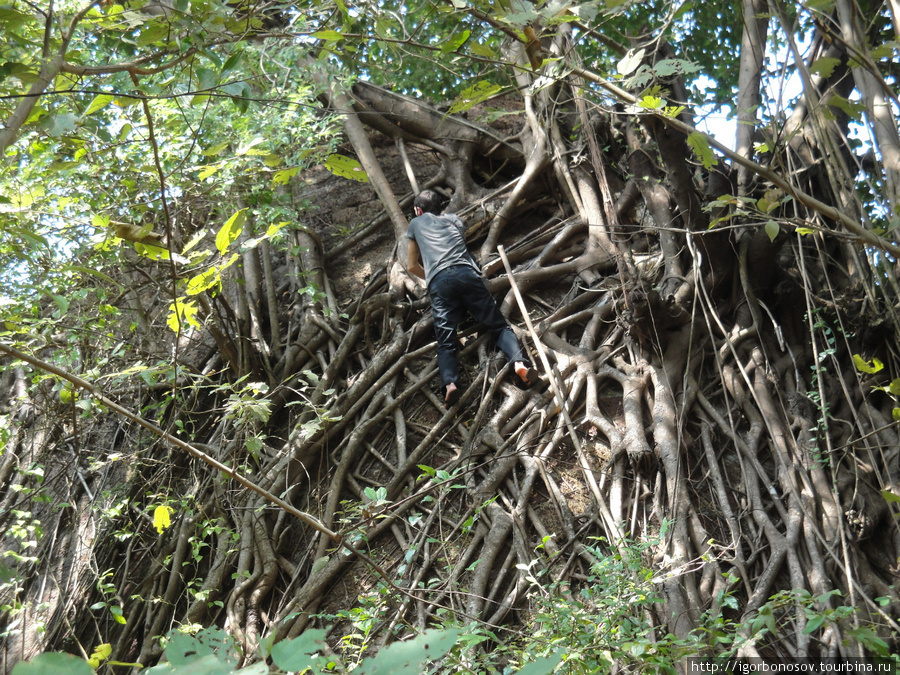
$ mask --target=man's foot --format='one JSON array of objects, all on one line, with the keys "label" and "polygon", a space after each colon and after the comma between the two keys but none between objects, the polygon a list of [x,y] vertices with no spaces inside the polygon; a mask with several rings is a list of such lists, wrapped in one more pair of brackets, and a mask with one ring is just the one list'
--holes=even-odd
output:
[{"label": "man's foot", "polygon": [[445,397],[444,401],[447,408],[453,407],[459,400],[462,393],[455,383],[449,383],[445,389]]},{"label": "man's foot", "polygon": [[538,380],[538,374],[537,370],[528,364],[521,362],[514,362],[514,370],[518,378],[518,384],[523,388],[529,388]]}]

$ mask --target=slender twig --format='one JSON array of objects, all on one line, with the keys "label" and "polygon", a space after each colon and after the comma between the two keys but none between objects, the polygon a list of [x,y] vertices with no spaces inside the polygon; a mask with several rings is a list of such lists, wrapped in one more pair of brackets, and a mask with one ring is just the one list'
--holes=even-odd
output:
[{"label": "slender twig", "polygon": [[256,493],[344,548],[371,567],[391,588],[405,595],[409,594],[406,590],[396,586],[387,573],[369,556],[355,547],[342,536],[326,527],[316,518],[310,514],[300,510],[238,473],[236,469],[222,463],[190,444],[169,433],[105,396],[95,384],[43,360],[25,353],[8,344],[0,343],[0,351],[46,372],[64,379],[94,397],[98,402],[207,464],[231,477],[237,482]]}]

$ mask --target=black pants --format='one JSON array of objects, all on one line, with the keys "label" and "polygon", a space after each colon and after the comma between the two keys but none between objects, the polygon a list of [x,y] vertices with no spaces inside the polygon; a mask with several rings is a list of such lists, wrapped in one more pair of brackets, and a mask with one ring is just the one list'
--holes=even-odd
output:
[{"label": "black pants", "polygon": [[457,355],[458,343],[456,332],[464,310],[468,312],[487,329],[505,355],[509,363],[516,361],[528,362],[518,341],[499,309],[496,302],[487,289],[481,276],[469,265],[457,265],[441,271],[431,280],[429,287],[437,346],[438,365],[443,386],[459,381],[459,364]]}]

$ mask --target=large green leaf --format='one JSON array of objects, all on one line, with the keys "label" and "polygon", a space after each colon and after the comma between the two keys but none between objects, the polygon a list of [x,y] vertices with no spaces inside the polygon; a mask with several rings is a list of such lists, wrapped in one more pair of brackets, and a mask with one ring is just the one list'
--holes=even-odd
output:
[{"label": "large green leaf", "polygon": [[46,117],[42,120],[41,125],[51,137],[59,137],[74,132],[76,125],[76,116],[71,113],[63,113]]},{"label": "large green leaf", "polygon": [[102,94],[95,97],[84,113],[85,116],[91,115],[96,112],[103,109],[115,100],[115,96],[110,94]]},{"label": "large green leaf", "polygon": [[216,246],[220,254],[224,255],[229,246],[241,235],[246,218],[246,209],[240,209],[231,216],[217,233],[215,240]]},{"label": "large green leaf", "polygon": [[456,51],[465,44],[472,32],[466,29],[455,35],[444,43],[441,48],[442,53],[448,53]]},{"label": "large green leaf", "polygon": [[202,656],[195,655],[177,666],[167,662],[141,672],[147,675],[231,675],[235,672],[233,665],[220,661],[213,653]]},{"label": "large green leaf", "polygon": [[717,164],[717,159],[713,153],[706,135],[696,131],[689,134],[687,141],[692,150],[706,169],[710,168]]},{"label": "large green leaf", "polygon": [[37,656],[29,662],[20,662],[12,669],[12,675],[93,675],[94,671],[85,660],[66,653],[45,653]]},{"label": "large green leaf", "polygon": [[328,663],[329,659],[321,655],[325,645],[325,630],[309,629],[296,638],[279,642],[272,646],[271,654],[273,662],[280,668],[286,671],[301,671],[307,668],[314,668],[321,669]]},{"label": "large green leaf", "polygon": [[858,371],[868,374],[876,374],[884,368],[884,364],[877,358],[873,358],[871,362],[867,361],[858,354],[853,354],[852,357],[853,362]]},{"label": "large green leaf", "polygon": [[368,176],[358,161],[342,155],[332,154],[325,160],[325,168],[336,175],[361,182],[369,182]]},{"label": "large green leaf", "polygon": [[359,670],[360,675],[419,675],[427,671],[426,664],[441,658],[450,651],[463,631],[459,629],[449,630],[430,629],[409,640],[394,643],[379,651],[375,657],[364,661]]},{"label": "large green leaf", "polygon": [[238,661],[235,642],[233,638],[219,628],[209,628],[198,631],[196,635],[173,631],[169,634],[169,641],[166,647],[165,656],[171,664],[177,666],[191,663],[204,656],[213,656],[221,663],[236,665]]},{"label": "large green leaf", "polygon": [[519,670],[517,675],[550,675],[563,658],[564,652],[560,650],[548,657],[542,658],[535,661],[524,666]]},{"label": "large green leaf", "polygon": [[482,80],[462,91],[450,107],[448,113],[455,114],[466,110],[498,93],[502,88],[498,85],[488,81]]}]

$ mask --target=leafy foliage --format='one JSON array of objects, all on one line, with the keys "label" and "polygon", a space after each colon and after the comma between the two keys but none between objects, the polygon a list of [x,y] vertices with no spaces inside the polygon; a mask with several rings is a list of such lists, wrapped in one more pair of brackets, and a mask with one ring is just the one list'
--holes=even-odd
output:
[{"label": "leafy foliage", "polygon": [[[232,637],[218,629],[204,629],[192,635],[174,629],[167,637],[166,661],[144,671],[149,675],[259,675],[291,672],[326,675],[344,666],[328,655],[324,630],[310,630],[298,637],[276,643],[270,653],[272,669],[263,661],[239,668],[240,657]],[[454,647],[462,631],[456,629],[426,631],[410,639],[393,643],[374,656],[364,658],[354,671],[364,675],[419,675],[441,659]],[[13,670],[12,675],[87,675],[93,672],[91,665],[71,655],[59,653],[47,653],[37,657],[29,663],[20,663]],[[535,662],[509,675],[549,675],[559,661],[559,657]],[[100,663],[109,655],[105,650],[99,650]]]},{"label": "leafy foliage", "polygon": [[[603,371],[581,362],[571,396],[597,408],[597,386],[615,367],[620,385],[657,405],[628,419],[626,440],[612,424],[606,432],[617,469],[603,481],[646,485],[631,452],[654,436],[654,456],[662,456],[666,380],[675,372],[659,334],[677,341],[677,321],[701,336],[703,315],[710,330],[682,351],[702,366],[674,382],[708,371],[720,378],[673,395],[678,472],[658,468],[651,522],[676,501],[664,479],[707,487],[715,464],[696,450],[715,423],[723,454],[749,439],[758,445],[735,460],[750,487],[730,490],[755,520],[747,530],[776,545],[793,495],[782,484],[814,486],[841,526],[854,510],[839,502],[838,472],[871,437],[887,448],[900,391],[890,348],[865,343],[886,324],[844,326],[821,320],[815,302],[836,306],[864,286],[866,307],[895,307],[885,294],[896,284],[886,255],[873,255],[884,271],[874,283],[851,239],[832,237],[836,212],[821,220],[794,191],[806,176],[817,189],[838,184],[827,152],[805,128],[788,128],[780,90],[764,89],[755,155],[784,170],[735,195],[700,192],[731,170],[699,131],[683,136],[692,155],[659,130],[710,99],[727,107],[734,98],[742,17],[737,3],[547,2],[308,2],[295,5],[188,0],[133,6],[63,2],[51,12],[22,2],[0,8],[0,109],[4,162],[0,170],[0,339],[44,356],[42,372],[12,360],[2,375],[23,403],[0,415],[3,485],[4,565],[0,570],[6,638],[16,639],[20,619],[37,616],[35,632],[49,630],[30,575],[53,565],[53,548],[73,523],[97,523],[97,544],[83,573],[90,598],[53,616],[87,616],[82,659],[50,653],[16,666],[16,675],[116,666],[112,651],[141,650],[155,673],[298,671],[421,672],[425,664],[541,675],[559,667],[573,673],[648,666],[665,673],[697,650],[734,651],[748,642],[777,649],[794,621],[796,641],[839,631],[871,654],[886,655],[894,624],[876,625],[836,588],[813,594],[801,588],[737,600],[738,580],[748,588],[769,550],[741,559],[747,535],[732,535],[727,562],[700,557],[717,589],[690,632],[677,635],[660,615],[662,585],[685,568],[655,570],[649,555],[671,550],[667,540],[600,542],[580,550],[564,568],[591,559],[576,583],[552,580],[561,558],[535,558],[517,538],[508,558],[516,601],[527,589],[526,631],[458,623],[456,599],[421,623],[422,633],[409,639],[407,600],[391,594],[405,583],[427,598],[447,578],[453,595],[479,561],[452,564],[449,549],[484,540],[488,511],[514,508],[503,484],[464,513],[448,515],[446,492],[474,493],[466,467],[430,468],[417,480],[398,468],[410,458],[398,420],[393,459],[378,454],[389,411],[400,415],[418,389],[394,392],[410,364],[415,303],[395,302],[376,274],[343,315],[322,275],[324,248],[304,222],[312,215],[296,193],[301,170],[316,165],[360,184],[376,180],[341,142],[337,121],[320,107],[323,83],[337,87],[360,78],[445,104],[437,114],[462,115],[502,94],[525,94],[544,125],[559,124],[552,160],[560,170],[546,229],[602,200],[570,197],[609,167],[609,190],[627,182],[646,203],[622,208],[623,228],[608,239],[620,261],[615,291],[589,281],[596,255],[561,298],[591,290],[564,329],[576,333],[592,294],[609,295],[579,346],[561,345],[573,362],[596,344]],[[305,578],[327,577],[345,562],[328,538],[370,551],[372,529],[396,521],[403,561],[338,609],[316,617],[348,628],[334,656],[317,628],[275,643],[275,631],[259,639],[260,615],[281,610],[258,601]],[[162,450],[153,437],[106,414],[98,390],[126,400],[146,419],[221,461],[221,472],[200,472],[192,459]],[[341,529],[297,530],[229,483],[237,475],[252,476],[294,504],[306,499]],[[873,225],[853,237],[888,234],[898,221],[879,185],[859,172],[841,185],[840,206],[849,206],[854,187]],[[727,528],[697,488],[679,516],[695,530],[690,545],[703,550],[702,528],[712,521],[708,550]],[[865,125],[866,106],[845,91],[814,107],[824,121]],[[777,350],[794,366],[781,410],[762,409]],[[356,449],[364,447],[406,486],[358,484]],[[236,640],[217,629],[197,630],[223,613],[263,659],[243,668]],[[768,280],[788,258],[795,266],[760,298],[746,271],[748,249]],[[471,188],[477,196],[491,189],[517,158],[473,171]],[[846,60],[824,57],[809,67],[819,79],[848,82]],[[422,424],[428,453],[456,443],[441,421]],[[641,327],[639,309],[678,285],[666,298],[665,322]],[[824,7],[785,9],[802,39]],[[313,485],[312,456],[339,460],[330,485]],[[845,437],[830,436],[840,394],[854,407]],[[766,78],[781,70],[787,36],[775,30]],[[492,150],[541,136],[537,129],[498,136]],[[795,171],[794,141],[812,149],[812,161]],[[478,444],[488,404],[459,447]],[[809,334],[782,295],[794,302],[803,292]],[[749,504],[758,476],[775,500]],[[612,80],[635,96],[627,107],[610,96]],[[755,360],[725,374],[723,361],[744,358],[744,343]],[[525,43],[542,51],[527,69],[517,49]],[[836,291],[829,283],[833,263],[841,279],[864,272]],[[451,163],[442,135],[425,145]],[[694,246],[725,241],[719,260]],[[599,322],[630,327],[599,340]],[[876,489],[880,507],[896,505],[896,492]],[[589,83],[568,76],[575,65],[595,72]],[[841,159],[850,162],[864,142],[851,138]],[[632,526],[648,498],[635,488]],[[298,554],[290,561],[277,546],[295,538]],[[367,380],[372,363],[398,369]],[[184,618],[185,626],[163,639],[164,625]],[[828,519],[804,510],[806,521],[822,528]],[[588,512],[586,528],[610,526]],[[720,574],[732,561],[744,578]],[[514,450],[526,461],[533,438]],[[728,317],[734,307],[749,308],[750,316]],[[52,449],[53,463],[29,453]],[[858,546],[841,528],[841,546]],[[628,311],[607,322],[606,308]],[[84,389],[61,369],[90,381]],[[392,333],[403,349],[385,350]],[[591,219],[589,243],[601,226]],[[414,492],[424,482],[435,495]],[[687,407],[705,405],[697,419]]]},{"label": "leafy foliage", "polygon": [[[272,182],[266,187],[266,177],[314,162],[329,149],[333,131],[327,118],[316,114],[313,90],[302,85],[302,71],[289,65],[273,71],[262,56],[296,62],[292,52],[245,40],[232,31],[255,27],[261,20],[237,16],[229,3],[185,3],[171,13],[154,16],[113,5],[91,10],[77,27],[53,92],[40,97],[16,141],[9,147],[0,176],[0,206],[6,222],[0,234],[0,244],[9,262],[0,273],[0,286],[7,290],[6,304],[36,297],[36,287],[50,298],[88,273],[108,282],[114,275],[103,273],[124,263],[123,243],[112,223],[121,221],[161,232],[171,248],[197,234],[192,223],[216,202],[215,211],[228,212],[229,205],[247,199],[239,178],[254,170],[260,177],[252,199],[256,215],[271,223],[285,212]],[[31,48],[44,30],[38,16],[10,10],[1,17],[4,33],[12,36],[6,66],[15,75],[2,80],[6,95],[0,114],[10,115],[22,86],[34,80],[38,55]],[[140,64],[141,75],[133,77],[113,63],[132,63]],[[267,114],[244,115],[251,100]],[[158,247],[141,249],[151,260],[157,256]],[[98,63],[85,74],[68,73]],[[196,251],[192,260],[202,262]]]}]

